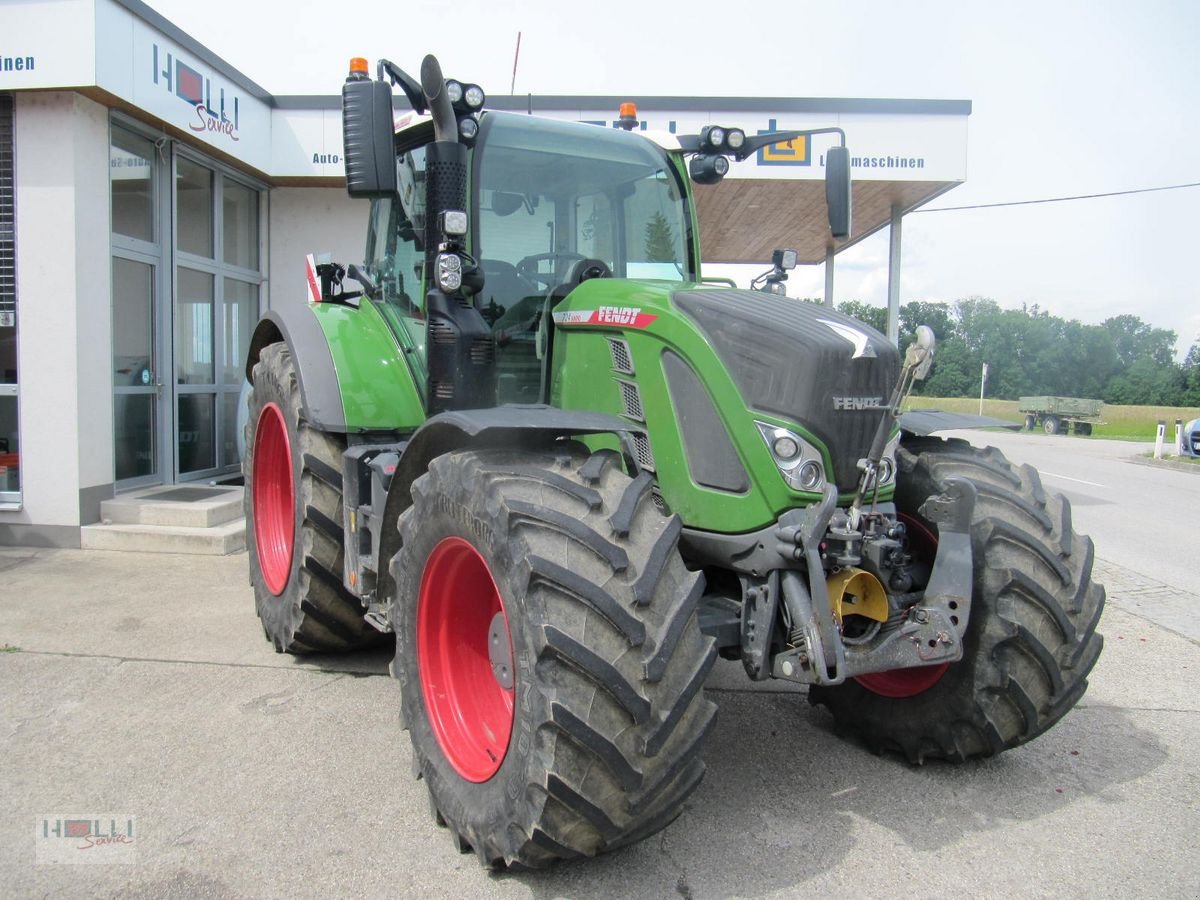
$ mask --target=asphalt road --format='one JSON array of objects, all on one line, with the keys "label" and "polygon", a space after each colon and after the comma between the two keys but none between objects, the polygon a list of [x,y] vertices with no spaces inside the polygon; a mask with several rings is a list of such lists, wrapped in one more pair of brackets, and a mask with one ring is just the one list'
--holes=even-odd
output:
[{"label": "asphalt road", "polygon": [[[1194,752],[1200,740],[1200,643],[1179,633],[1196,601],[1177,527],[1159,522],[1200,489],[1197,476],[1134,466],[1104,442],[1025,435],[976,435],[1043,470],[1047,486],[1070,491],[1079,527],[1094,534],[1111,601],[1101,624],[1107,643],[1082,703],[1055,728],[1027,746],[983,762],[915,768],[837,738],[824,711],[809,707],[801,691],[771,685],[751,690],[736,663],[722,664],[707,686],[721,711],[707,748],[708,776],[679,819],[659,836],[608,856],[535,874],[487,874],[471,856],[459,856],[428,813],[424,787],[411,777],[408,738],[396,725],[397,690],[386,674],[386,653],[302,661],[273,653],[262,638],[246,583],[244,556],[216,559],[75,551],[0,550],[0,644],[0,698],[0,888],[6,896],[225,897],[689,897],[1200,897],[1200,772]],[[136,865],[35,864],[35,836],[45,818],[89,812],[136,817]],[[1180,554],[1170,568],[1155,560],[1156,547]]]},{"label": "asphalt road", "polygon": [[1100,579],[1116,589],[1115,601],[1193,639],[1200,640],[1200,618],[1196,597],[1200,573],[1200,556],[1197,552],[1197,524],[1200,507],[1200,465],[1193,472],[1154,466],[1143,456],[1154,444],[1126,442],[1024,432],[966,431],[953,433],[980,446],[994,445],[1013,461],[1028,464],[1039,470],[1045,488],[1061,493],[1071,501],[1074,528],[1093,537],[1101,564]]}]

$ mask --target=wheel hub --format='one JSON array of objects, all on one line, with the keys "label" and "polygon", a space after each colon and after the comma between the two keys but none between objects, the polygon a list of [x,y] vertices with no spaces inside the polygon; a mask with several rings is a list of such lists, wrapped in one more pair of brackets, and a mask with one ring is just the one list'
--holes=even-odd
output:
[{"label": "wheel hub", "polygon": [[255,544],[261,573],[266,587],[275,596],[282,594],[290,577],[294,548],[295,508],[294,499],[294,476],[290,443],[287,426],[280,408],[276,403],[268,403],[261,412],[257,423],[253,448],[252,493]]},{"label": "wheel hub", "polygon": [[514,658],[509,626],[500,594],[486,561],[466,539],[449,536],[438,543],[428,557],[422,577],[417,612],[417,652],[422,692],[430,725],[443,754],[458,774],[470,782],[481,783],[496,775],[505,757],[513,728],[515,687]]},{"label": "wheel hub", "polygon": [[[938,683],[949,668],[949,662],[940,664],[887,671],[857,676],[855,680],[866,689],[882,696],[894,699],[912,697],[925,692]],[[916,554],[932,560],[936,554],[938,541],[936,536],[924,523],[909,515],[901,513],[900,518],[906,524],[911,548]]]}]

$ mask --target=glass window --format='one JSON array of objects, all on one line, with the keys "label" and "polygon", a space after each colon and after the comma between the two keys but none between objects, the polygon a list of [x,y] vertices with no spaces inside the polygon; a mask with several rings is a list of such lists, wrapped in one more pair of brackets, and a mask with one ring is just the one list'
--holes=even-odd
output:
[{"label": "glass window", "polygon": [[227,385],[240,385],[245,379],[245,363],[249,347],[249,342],[258,314],[258,285],[230,278],[224,279],[222,382]]},{"label": "glass window", "polygon": [[237,445],[237,423],[239,403],[239,394],[235,392],[226,392],[220,395],[221,435],[222,433],[221,450],[219,465],[223,467],[239,465],[240,461]]},{"label": "glass window", "polygon": [[178,270],[175,322],[175,345],[176,379],[178,384],[213,384],[215,376],[213,358],[213,336],[214,276],[180,266]]},{"label": "glass window", "polygon": [[150,141],[113,125],[111,134],[110,157],[110,173],[112,232],[147,242],[155,242],[154,185],[155,145]]},{"label": "glass window", "polygon": [[222,185],[223,199],[223,260],[227,264],[249,269],[257,269],[259,264],[259,195],[257,191],[224,176]]},{"label": "glass window", "polygon": [[674,214],[679,198],[677,186],[664,172],[645,177],[634,183],[633,193],[623,201],[625,232],[629,237],[626,277],[677,280],[683,279],[686,269],[685,233]]},{"label": "glass window", "polygon": [[181,251],[208,258],[213,258],[213,171],[181,156],[177,158],[176,198],[177,208],[176,220],[177,236],[177,247]]},{"label": "glass window", "polygon": [[150,475],[156,473],[156,438],[159,426],[156,420],[157,397],[153,394],[115,393],[114,398],[114,447],[116,480],[121,480]]},{"label": "glass window", "polygon": [[425,368],[425,330],[423,276],[424,261],[423,240],[423,202],[417,199],[423,190],[416,187],[423,181],[424,149],[418,149],[402,156],[398,164],[401,174],[400,203],[385,199],[373,201],[368,231],[367,260],[371,275],[379,289],[378,299],[383,299],[382,310],[397,339],[406,350],[405,357],[418,384],[424,385],[427,374]]},{"label": "glass window", "polygon": [[665,152],[647,139],[621,131],[491,112],[479,151],[479,253],[483,258],[507,263],[528,281],[538,281],[544,289],[549,278],[561,283],[573,262],[582,257],[598,258],[608,264],[616,276],[637,277],[640,264],[654,263],[658,278],[688,279],[691,267],[687,252],[688,216],[680,177]]},{"label": "glass window", "polygon": [[114,256],[112,260],[114,436],[115,475],[118,481],[158,474],[159,423],[158,418],[158,375],[155,354],[156,317],[155,312],[155,267],[147,263]]},{"label": "glass window", "polygon": [[180,475],[215,468],[214,439],[214,394],[183,394],[178,397],[178,446]]},{"label": "glass window", "polygon": [[154,270],[151,265],[118,257],[112,259],[113,305],[113,362],[115,387],[148,386],[155,382],[153,339],[155,327],[153,282]]},{"label": "glass window", "polygon": [[372,208],[368,237],[368,259],[372,275],[381,290],[383,300],[399,309],[403,314],[423,319],[424,215],[424,149],[420,149],[405,154],[398,162],[400,177],[400,204],[393,203],[390,199],[375,201]]},{"label": "glass window", "polygon": [[492,112],[487,119],[478,154],[478,253],[486,282],[478,304],[497,338],[499,396],[502,402],[536,402],[542,398],[550,305],[570,290],[569,275],[577,262],[587,257],[602,260],[617,277],[653,277],[684,281],[691,267],[686,244],[688,216],[680,177],[663,150],[643,137],[613,130]]}]

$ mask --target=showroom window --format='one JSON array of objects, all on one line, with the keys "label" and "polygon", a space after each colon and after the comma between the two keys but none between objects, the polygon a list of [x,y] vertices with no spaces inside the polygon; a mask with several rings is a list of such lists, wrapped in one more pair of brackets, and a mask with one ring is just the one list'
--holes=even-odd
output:
[{"label": "showroom window", "polygon": [[17,351],[17,309],[15,247],[14,103],[12,93],[0,93],[0,505],[18,504],[20,500],[19,394]]}]

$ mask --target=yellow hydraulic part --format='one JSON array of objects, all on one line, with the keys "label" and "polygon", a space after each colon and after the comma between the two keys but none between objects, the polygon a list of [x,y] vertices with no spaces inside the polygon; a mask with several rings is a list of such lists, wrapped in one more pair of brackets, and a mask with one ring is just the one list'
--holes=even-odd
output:
[{"label": "yellow hydraulic part", "polygon": [[847,567],[828,577],[827,582],[828,593],[833,606],[833,612],[838,622],[842,621],[844,615],[856,615],[886,623],[889,616],[889,608],[886,591],[878,579],[871,573],[856,567]]}]

